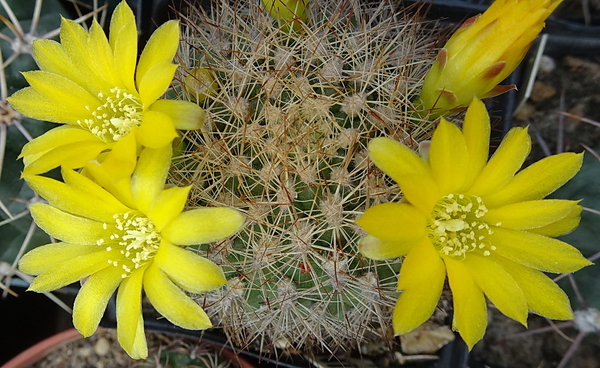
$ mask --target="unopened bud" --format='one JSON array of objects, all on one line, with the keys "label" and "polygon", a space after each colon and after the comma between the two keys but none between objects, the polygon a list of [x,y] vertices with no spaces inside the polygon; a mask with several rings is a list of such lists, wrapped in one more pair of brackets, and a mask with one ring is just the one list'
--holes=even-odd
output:
[{"label": "unopened bud", "polygon": [[263,8],[272,16],[276,19],[283,28],[284,32],[291,28],[295,31],[300,31],[302,28],[301,24],[306,21],[306,10],[309,0],[262,0]]},{"label": "unopened bud", "polygon": [[499,85],[521,62],[534,40],[544,27],[546,19],[562,0],[496,0],[484,13],[466,20],[463,24],[452,36],[440,51],[434,64],[425,79],[419,102],[425,114],[432,118],[454,112],[456,109],[467,106],[475,97],[481,99],[495,96],[515,88],[515,85]]}]

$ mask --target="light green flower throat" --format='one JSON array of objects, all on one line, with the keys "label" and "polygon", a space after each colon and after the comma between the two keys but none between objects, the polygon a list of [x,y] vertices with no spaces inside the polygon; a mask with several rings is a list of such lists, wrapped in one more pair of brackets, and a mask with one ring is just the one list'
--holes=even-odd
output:
[{"label": "light green flower throat", "polygon": [[448,194],[440,199],[435,205],[428,223],[428,234],[434,246],[442,256],[446,256],[463,259],[468,252],[480,250],[484,256],[490,256],[490,250],[495,250],[495,246],[488,246],[485,241],[485,236],[493,233],[488,224],[481,219],[488,211],[481,198],[477,196],[461,194]]},{"label": "light green flower throat", "polygon": [[101,238],[95,242],[97,245],[105,247],[106,251],[117,256],[116,259],[109,258],[108,262],[116,267],[121,267],[123,270],[122,278],[128,277],[133,271],[143,266],[154,257],[162,239],[160,234],[151,220],[143,215],[130,212],[114,215],[115,223],[110,224],[104,223],[103,228],[107,230],[110,228],[111,234],[106,238]]},{"label": "light green flower throat", "polygon": [[[133,127],[140,126],[142,121],[142,104],[138,97],[120,88],[115,87],[107,94],[100,92],[97,97],[103,103],[91,112],[92,118],[78,121],[79,125],[89,130],[95,135],[107,143],[111,143],[119,140],[130,133]],[[90,106],[86,106],[87,110],[91,110]]]}]

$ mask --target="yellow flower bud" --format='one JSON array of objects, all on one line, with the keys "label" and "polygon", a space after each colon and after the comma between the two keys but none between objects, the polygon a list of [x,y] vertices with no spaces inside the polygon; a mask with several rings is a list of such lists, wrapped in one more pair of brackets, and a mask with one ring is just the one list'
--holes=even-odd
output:
[{"label": "yellow flower bud", "polygon": [[293,30],[297,31],[301,30],[301,23],[305,22],[306,18],[306,10],[309,0],[262,0],[263,8],[268,12],[283,26],[283,30],[286,31],[290,29],[290,25]]},{"label": "yellow flower bud", "polygon": [[481,99],[495,96],[515,88],[515,85],[499,85],[520,63],[534,40],[544,27],[546,19],[562,0],[496,0],[484,13],[466,20],[441,49],[433,66],[426,76],[420,98],[421,107],[432,117],[441,116],[457,108],[467,106],[475,96]]},{"label": "yellow flower bud", "polygon": [[217,93],[218,85],[213,72],[205,68],[194,68],[185,78],[185,87],[195,101],[201,103],[209,96],[215,96]]}]

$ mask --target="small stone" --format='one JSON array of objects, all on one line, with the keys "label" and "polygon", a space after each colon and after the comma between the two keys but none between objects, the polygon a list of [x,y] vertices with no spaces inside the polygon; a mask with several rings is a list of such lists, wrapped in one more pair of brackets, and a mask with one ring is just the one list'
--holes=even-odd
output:
[{"label": "small stone", "polygon": [[87,357],[91,356],[92,352],[92,349],[88,347],[83,347],[79,349],[77,353],[78,353],[79,356],[83,357]]},{"label": "small stone", "polygon": [[110,350],[110,343],[106,338],[102,337],[100,337],[94,346],[94,350],[97,355],[102,356],[106,355]]},{"label": "small stone", "polygon": [[582,332],[587,334],[591,333],[600,332],[600,311],[594,308],[587,308],[589,309],[574,311],[574,320],[576,328]]},{"label": "small stone", "polygon": [[549,73],[555,70],[556,66],[556,64],[555,60],[551,57],[547,55],[543,55],[540,59],[539,66],[539,71],[545,73]]}]

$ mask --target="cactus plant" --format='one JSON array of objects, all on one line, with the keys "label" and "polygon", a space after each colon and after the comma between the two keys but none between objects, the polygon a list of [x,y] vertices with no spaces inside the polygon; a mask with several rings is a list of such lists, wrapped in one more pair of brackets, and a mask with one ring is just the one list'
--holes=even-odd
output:
[{"label": "cactus plant", "polygon": [[367,139],[378,136],[390,136],[414,148],[429,135],[432,124],[417,117],[412,102],[429,67],[436,33],[422,22],[419,16],[404,9],[397,10],[388,2],[366,5],[356,0],[344,2],[310,1],[305,22],[295,32],[277,22],[264,8],[250,0],[233,2],[213,2],[210,14],[196,9],[183,16],[183,33],[179,56],[182,67],[172,90],[179,98],[197,101],[207,111],[207,121],[201,130],[184,133],[172,169],[172,180],[178,185],[193,185],[188,205],[230,206],[244,211],[250,221],[235,238],[201,250],[223,267],[228,279],[227,286],[198,300],[213,319],[238,345],[259,340],[264,349],[274,346],[333,349],[386,335],[395,298],[397,264],[369,260],[358,254],[357,241],[364,234],[353,221],[369,206],[399,198],[398,187],[370,164],[366,151]]}]

